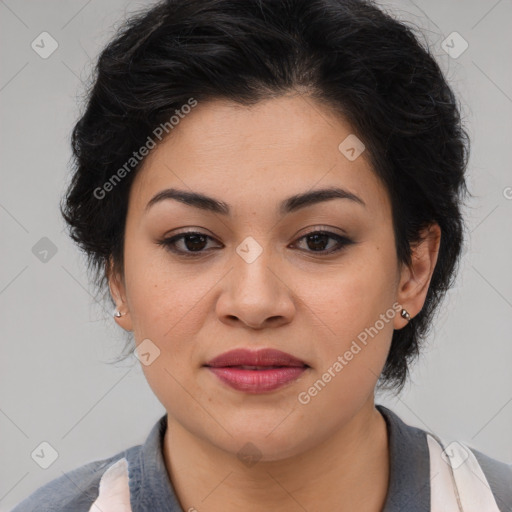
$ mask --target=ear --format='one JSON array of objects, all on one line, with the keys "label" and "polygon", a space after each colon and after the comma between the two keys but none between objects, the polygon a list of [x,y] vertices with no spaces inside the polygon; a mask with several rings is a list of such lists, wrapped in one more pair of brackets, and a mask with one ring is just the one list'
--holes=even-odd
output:
[{"label": "ear", "polygon": [[106,275],[107,275],[110,293],[116,305],[116,309],[121,313],[122,317],[114,317],[115,321],[124,329],[127,331],[133,331],[132,321],[128,307],[125,285],[123,276],[118,272],[116,272],[113,263],[112,259],[111,257],[106,265]]},{"label": "ear", "polygon": [[[433,272],[437,261],[441,238],[441,229],[437,223],[433,223],[426,228],[421,232],[421,240],[411,247],[411,266],[403,265],[402,268],[397,293],[397,300],[401,306],[407,310],[410,315],[411,319],[420,312],[424,304]],[[401,329],[409,322],[400,315],[396,315],[394,321],[394,329]]]}]

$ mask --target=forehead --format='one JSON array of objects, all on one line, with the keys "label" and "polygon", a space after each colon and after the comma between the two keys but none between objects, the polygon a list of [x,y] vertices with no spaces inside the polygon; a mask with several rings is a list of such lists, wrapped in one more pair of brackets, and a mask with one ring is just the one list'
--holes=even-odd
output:
[{"label": "forehead", "polygon": [[164,189],[172,187],[198,192],[221,199],[235,208],[237,204],[257,208],[273,198],[279,202],[285,197],[318,188],[341,187],[363,198],[368,205],[370,213],[382,214],[382,209],[389,207],[387,194],[382,184],[375,174],[364,151],[354,160],[348,159],[338,146],[349,137],[355,137],[350,124],[340,116],[307,96],[295,95],[266,100],[249,107],[224,100],[218,100],[200,103],[175,126],[168,137],[149,153],[133,182],[130,197],[130,208],[141,212],[154,195]]}]

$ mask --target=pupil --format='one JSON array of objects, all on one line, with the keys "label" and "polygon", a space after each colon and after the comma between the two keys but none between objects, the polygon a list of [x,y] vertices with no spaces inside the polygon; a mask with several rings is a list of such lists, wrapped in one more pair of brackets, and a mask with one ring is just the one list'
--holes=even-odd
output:
[{"label": "pupil", "polygon": [[[185,239],[185,244],[187,248],[188,249],[192,251],[200,250],[204,247],[197,247],[198,239],[202,239],[203,245],[206,237],[203,235],[188,235]],[[192,240],[192,247],[190,246],[191,244],[187,243],[191,240]],[[200,240],[199,245],[201,245],[201,241]]]},{"label": "pupil", "polygon": [[[308,238],[308,242],[312,240],[313,240],[313,246],[317,248],[318,249],[317,243],[319,238],[323,240],[321,241],[320,242],[320,246],[325,245],[325,239],[328,238],[327,235],[323,234],[313,234],[315,235],[310,235]],[[323,250],[326,248],[324,247],[320,247],[319,250]],[[311,250],[311,244],[308,243],[308,246]]]}]

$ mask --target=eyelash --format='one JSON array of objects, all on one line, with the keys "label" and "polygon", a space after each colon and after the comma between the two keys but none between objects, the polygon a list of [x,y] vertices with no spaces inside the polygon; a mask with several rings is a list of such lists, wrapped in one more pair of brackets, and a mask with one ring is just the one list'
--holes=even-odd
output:
[{"label": "eyelash", "polygon": [[[177,241],[181,240],[189,236],[198,235],[214,241],[213,237],[200,232],[189,231],[158,241],[157,244],[163,246],[171,252],[187,258],[195,258],[203,256],[207,251],[203,250],[197,251],[184,251],[176,249],[175,245]],[[344,236],[323,230],[319,230],[317,231],[312,231],[300,237],[297,242],[310,236],[315,235],[325,235],[329,238],[335,239],[338,243],[339,247],[335,249],[318,251],[304,251],[313,254],[317,254],[326,256],[341,251],[347,246],[356,242]]]}]

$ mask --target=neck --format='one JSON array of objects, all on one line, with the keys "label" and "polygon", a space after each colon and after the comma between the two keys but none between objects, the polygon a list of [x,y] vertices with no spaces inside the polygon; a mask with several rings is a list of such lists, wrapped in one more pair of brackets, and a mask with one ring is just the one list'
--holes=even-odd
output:
[{"label": "neck", "polygon": [[341,512],[356,510],[363,512],[380,512],[384,506],[389,482],[389,453],[387,427],[384,418],[374,406],[372,396],[370,401],[355,415],[349,423],[314,448],[283,460],[271,461],[259,461],[253,465],[242,465],[236,454],[229,453],[197,437],[168,415],[168,424],[164,439],[164,458],[168,474],[184,511],[202,510],[210,512],[227,512],[243,510],[249,512],[268,510],[276,511],[333,509]]}]

